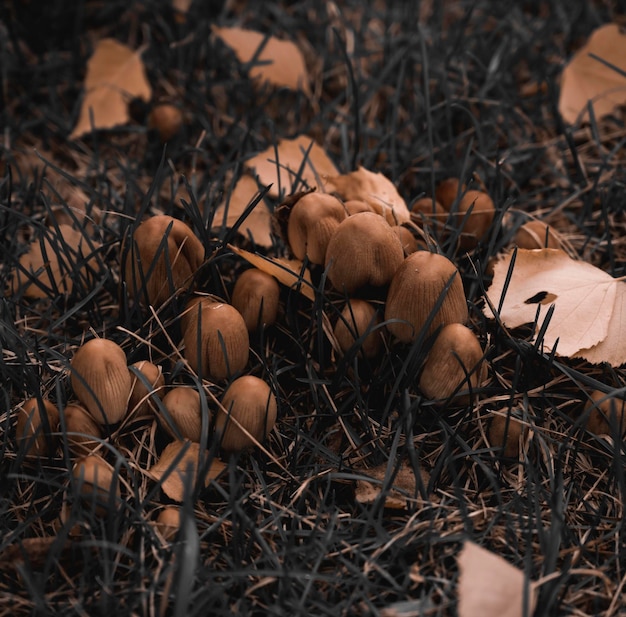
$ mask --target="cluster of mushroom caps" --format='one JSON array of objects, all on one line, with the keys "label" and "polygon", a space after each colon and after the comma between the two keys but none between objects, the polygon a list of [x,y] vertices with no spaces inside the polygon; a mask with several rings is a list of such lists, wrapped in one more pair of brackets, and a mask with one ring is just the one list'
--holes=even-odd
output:
[{"label": "cluster of mushroom caps", "polygon": [[[16,437],[28,457],[54,455],[59,435],[64,434],[69,452],[74,458],[73,474],[81,498],[94,505],[96,513],[105,514],[111,502],[121,499],[121,486],[119,474],[107,460],[107,450],[100,445],[112,435],[123,434],[126,425],[140,421],[156,419],[158,424],[172,439],[152,466],[145,470],[146,475],[159,483],[164,493],[173,501],[182,501],[186,485],[192,483],[208,452],[199,448],[204,433],[207,446],[213,438],[219,440],[219,449],[224,453],[241,451],[262,442],[273,428],[277,413],[276,399],[266,382],[252,375],[245,375],[232,380],[218,401],[210,393],[204,398],[215,402],[211,409],[203,412],[200,392],[193,387],[184,385],[166,386],[160,367],[147,360],[128,365],[124,350],[111,339],[94,338],[79,347],[70,362],[70,382],[75,400],[59,410],[50,400],[33,398],[23,402],[18,409]],[[206,470],[205,486],[223,471],[225,463],[215,457]],[[173,506],[163,510],[163,516],[172,516],[177,509]],[[203,413],[207,418],[203,427]]]}]

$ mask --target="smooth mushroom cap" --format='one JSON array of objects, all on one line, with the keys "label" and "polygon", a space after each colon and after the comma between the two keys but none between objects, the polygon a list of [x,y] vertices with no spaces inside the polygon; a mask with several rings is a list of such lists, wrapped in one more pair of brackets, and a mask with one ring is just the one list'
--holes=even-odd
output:
[{"label": "smooth mushroom cap", "polygon": [[303,261],[306,256],[312,264],[323,264],[325,257],[328,242],[340,223],[346,218],[347,214],[342,202],[331,194],[312,192],[306,194],[299,199],[290,211],[287,229],[288,243],[295,257]]},{"label": "smooth mushroom cap", "polygon": [[425,335],[433,333],[438,327],[453,323],[466,323],[468,319],[467,303],[460,275],[454,264],[445,256],[425,251],[418,251],[406,257],[393,277],[388,291],[385,309],[386,328],[400,342],[409,343],[417,339],[448,284],[450,285]]},{"label": "smooth mushroom cap", "polygon": [[488,434],[491,446],[495,448],[502,449],[502,454],[508,458],[518,458],[519,452],[520,438],[528,433],[528,428],[518,419],[510,415],[506,416],[498,414],[493,414],[490,422]]},{"label": "smooth mushroom cap", "polygon": [[456,216],[457,225],[461,226],[461,234],[459,238],[460,244],[460,248],[466,250],[474,248],[486,235],[490,228],[493,222],[495,214],[495,206],[490,196],[486,192],[475,190],[468,190],[462,197],[458,205]]},{"label": "smooth mushroom cap", "polygon": [[102,431],[100,425],[96,422],[88,411],[81,404],[67,404],[63,411],[65,420],[65,427],[67,440],[69,449],[74,455],[83,456],[90,454],[97,445],[102,437]]},{"label": "smooth mushroom cap", "polygon": [[70,383],[77,398],[84,405],[95,420],[100,424],[115,424],[122,420],[126,413],[131,390],[131,377],[128,369],[126,356],[121,347],[111,340],[100,338],[95,338],[83,344],[76,352],[71,361]]},{"label": "smooth mushroom cap", "polygon": [[407,227],[401,225],[399,226],[392,226],[393,231],[399,238],[403,248],[404,254],[406,256],[420,249],[420,245],[417,239]]},{"label": "smooth mushroom cap", "polygon": [[426,396],[431,399],[447,399],[454,395],[457,402],[462,403],[469,401],[469,393],[477,387],[484,377],[483,364],[483,352],[480,343],[474,333],[467,327],[459,323],[452,323],[443,327],[437,336],[427,356],[419,381],[419,387]]},{"label": "smooth mushroom cap", "polygon": [[[188,439],[194,442],[200,442],[202,433],[202,416],[200,394],[195,388],[179,386],[171,389],[163,398],[163,404],[169,415],[183,439]],[[163,424],[172,437],[177,438],[177,436],[170,426],[168,421],[164,419]]]},{"label": "smooth mushroom cap", "polygon": [[131,393],[128,406],[129,413],[135,413],[141,415],[154,413],[156,408],[152,398],[155,396],[162,398],[162,390],[165,385],[165,378],[160,367],[147,360],[143,360],[132,364],[131,367],[141,374],[150,386],[150,390],[138,375],[131,371]]},{"label": "smooth mushroom cap", "polygon": [[347,352],[361,336],[370,331],[363,340],[359,351],[367,358],[374,358],[381,352],[383,345],[382,331],[378,329],[372,330],[372,328],[380,323],[380,318],[374,305],[365,300],[352,298],[346,303],[334,327],[334,334],[343,353]]},{"label": "smooth mushroom cap", "polygon": [[183,124],[183,114],[179,108],[169,103],[160,103],[153,107],[148,116],[148,128],[155,129],[158,133],[160,139],[162,143],[168,142],[179,133]]},{"label": "smooth mushroom cap", "polygon": [[181,510],[179,506],[169,505],[161,509],[154,523],[156,527],[167,542],[172,542],[180,529],[181,521]]},{"label": "smooth mushroom cap", "polygon": [[[230,304],[212,301],[197,303],[188,315],[188,324],[183,333],[185,347],[184,355],[192,369],[204,377],[218,381],[229,378],[244,369],[247,364],[249,356],[249,338],[248,329],[242,315]],[[198,312],[201,313],[198,321]]]},{"label": "smooth mushroom cap", "polygon": [[554,248],[563,249],[563,245],[557,231],[551,226],[539,220],[532,220],[523,224],[517,231],[514,238],[513,243],[520,248],[529,249]]},{"label": "smooth mushroom cap", "polygon": [[274,277],[257,268],[250,268],[241,273],[236,280],[233,290],[231,301],[232,305],[241,313],[249,332],[253,332],[262,325],[272,325],[276,320],[278,313],[280,294],[280,286]]},{"label": "smooth mushroom cap", "polygon": [[109,513],[111,506],[115,507],[119,505],[121,494],[119,479],[115,474],[113,468],[102,458],[95,454],[90,454],[76,461],[72,471],[73,478],[77,485],[79,495],[85,503],[90,505],[98,516],[103,516]]},{"label": "smooth mushroom cap", "polygon": [[215,428],[217,433],[221,435],[221,446],[226,451],[240,451],[253,446],[258,442],[262,442],[274,427],[277,415],[277,404],[276,399],[269,386],[264,380],[254,376],[246,375],[234,380],[223,395],[222,402],[223,409],[219,409],[216,416]]},{"label": "smooth mushroom cap", "polygon": [[327,247],[325,263],[328,278],[335,289],[350,294],[365,286],[370,285],[379,287],[388,284],[404,258],[404,250],[400,240],[392,228],[382,216],[372,212],[361,212],[348,217],[338,226]]},{"label": "smooth mushroom cap", "polygon": [[193,275],[202,265],[204,257],[204,248],[201,242],[187,225],[178,219],[165,215],[157,215],[144,220],[133,233],[131,247],[126,258],[124,279],[131,297],[144,299],[144,291],[150,306],[159,307],[175,294],[190,287]]},{"label": "smooth mushroom cap", "polygon": [[590,399],[585,406],[585,413],[587,416],[585,428],[592,433],[598,435],[603,434],[614,435],[616,429],[619,434],[623,436],[626,434],[626,401],[618,396],[613,396],[599,390],[594,390],[590,395]]},{"label": "smooth mushroom cap", "polygon": [[52,452],[56,443],[56,438],[51,434],[58,430],[59,412],[56,406],[50,400],[33,397],[22,402],[17,408],[16,438],[19,444],[26,448],[26,456],[45,456]]},{"label": "smooth mushroom cap", "polygon": [[460,179],[455,177],[449,177],[438,183],[435,192],[435,199],[445,210],[449,212],[454,203],[466,189],[466,185],[460,183]]}]

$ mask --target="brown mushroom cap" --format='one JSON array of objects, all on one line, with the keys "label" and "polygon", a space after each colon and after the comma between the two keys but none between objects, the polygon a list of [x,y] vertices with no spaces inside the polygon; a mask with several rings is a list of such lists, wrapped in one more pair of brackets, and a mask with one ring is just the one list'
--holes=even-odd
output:
[{"label": "brown mushroom cap", "polygon": [[[350,299],[344,307],[334,327],[334,334],[341,349],[345,353],[354,345],[356,340],[381,322],[375,306],[366,300],[358,299]],[[379,328],[370,332],[361,343],[360,352],[367,358],[374,358],[381,352],[383,345],[382,332]]]},{"label": "brown mushroom cap", "polygon": [[387,296],[385,312],[386,327],[395,338],[404,343],[410,343],[418,337],[448,284],[451,283],[438,310],[434,316],[426,334],[432,334],[437,327],[453,323],[466,323],[468,319],[467,303],[460,275],[454,264],[445,256],[425,251],[418,251],[406,257],[392,279]]},{"label": "brown mushroom cap", "polygon": [[124,279],[130,296],[144,300],[144,285],[149,304],[158,307],[167,301],[172,295],[189,288],[193,275],[202,265],[204,257],[204,248],[201,242],[187,225],[178,219],[165,215],[157,215],[144,220],[133,233],[131,247],[126,258]]},{"label": "brown mushroom cap", "polygon": [[562,249],[563,247],[559,234],[553,227],[539,220],[532,220],[523,224],[517,231],[513,241],[519,248],[530,249],[553,248]]},{"label": "brown mushroom cap", "polygon": [[493,222],[495,214],[495,207],[492,199],[487,193],[477,190],[468,190],[462,197],[458,205],[456,216],[457,225],[461,227],[460,244],[460,248],[466,250],[473,248],[483,239],[489,230]]},{"label": "brown mushroom cap", "polygon": [[490,423],[488,435],[490,443],[492,447],[502,449],[502,454],[508,458],[517,458],[519,454],[519,450],[520,438],[528,432],[528,428],[518,419],[511,415],[505,416],[498,414],[493,414]]},{"label": "brown mushroom cap", "polygon": [[132,370],[131,373],[131,393],[128,406],[129,413],[135,413],[139,415],[152,414],[156,409],[153,399],[154,396],[162,398],[162,390],[165,385],[165,379],[160,367],[147,360],[132,363],[131,367],[140,373],[150,385],[150,390],[146,385]]},{"label": "brown mushroom cap", "polygon": [[450,323],[442,328],[434,342],[427,356],[419,381],[419,387],[426,396],[431,399],[447,399],[456,393],[455,400],[460,403],[466,403],[469,399],[469,393],[477,387],[484,377],[483,364],[483,351],[475,334],[467,327],[459,323]]},{"label": "brown mushroom cap", "polygon": [[[187,317],[187,325],[183,333],[185,346],[184,355],[192,369],[197,372],[202,372],[203,377],[219,381],[231,377],[245,368],[249,357],[249,336],[247,327],[243,317],[232,305],[209,300],[194,303]],[[200,311],[200,319],[197,318]]]},{"label": "brown mushroom cap", "polygon": [[360,212],[375,212],[370,205],[364,201],[356,199],[351,199],[344,202],[344,207],[348,215],[350,216]]},{"label": "brown mushroom cap", "polygon": [[158,133],[160,140],[164,143],[169,141],[179,133],[183,124],[183,114],[179,108],[169,103],[161,103],[154,106],[151,110],[148,116],[148,128],[155,129]]},{"label": "brown mushroom cap", "polygon": [[325,257],[328,242],[340,223],[346,218],[347,214],[342,202],[331,194],[312,192],[304,195],[298,200],[290,211],[287,230],[288,242],[291,249],[296,258],[303,260],[306,256],[312,264],[323,264]]},{"label": "brown mushroom cap", "polygon": [[257,268],[250,268],[241,273],[238,277],[234,286],[231,301],[232,305],[240,312],[246,324],[248,331],[253,332],[261,325],[272,325],[276,320],[279,306],[280,292],[279,284],[273,276]]},{"label": "brown mushroom cap", "polygon": [[616,429],[623,437],[626,433],[626,401],[622,398],[618,396],[613,396],[599,390],[594,390],[590,395],[590,400],[586,402],[585,413],[587,416],[585,428],[596,435],[605,434],[613,436]]},{"label": "brown mushroom cap", "polygon": [[65,424],[65,428],[67,436],[68,447],[73,454],[79,456],[84,456],[90,454],[97,445],[102,437],[102,432],[100,426],[93,418],[89,412],[81,404],[69,404],[64,408]]},{"label": "brown mushroom cap", "polygon": [[328,244],[325,262],[328,278],[335,289],[350,294],[365,286],[370,285],[379,287],[388,284],[404,258],[403,245],[393,229],[382,216],[372,212],[360,212],[345,219],[338,227]]},{"label": "brown mushroom cap", "polygon": [[436,201],[443,207],[445,211],[450,211],[454,203],[466,189],[466,185],[460,183],[460,179],[455,177],[449,177],[439,182],[436,187],[435,196]]},{"label": "brown mushroom cap", "polygon": [[221,447],[227,451],[240,451],[255,445],[255,441],[262,442],[273,428],[277,418],[277,405],[275,397],[267,383],[258,377],[247,375],[234,380],[223,395],[222,402],[223,409],[218,410],[215,425],[216,430],[221,436]]},{"label": "brown mushroom cap", "polygon": [[95,420],[101,424],[115,424],[122,420],[126,413],[131,390],[131,379],[127,364],[126,356],[121,347],[111,340],[100,338],[95,338],[82,345],[76,352],[71,361],[70,381],[74,392],[79,401],[84,405]]},{"label": "brown mushroom cap", "polygon": [[96,515],[103,516],[109,513],[111,504],[114,507],[120,504],[121,494],[119,480],[110,464],[96,454],[90,454],[78,460],[73,467],[72,474],[77,486],[79,495],[86,504],[92,506]]},{"label": "brown mushroom cap", "polygon": [[[163,398],[163,403],[171,418],[183,439],[188,439],[194,442],[200,442],[202,433],[202,416],[200,395],[196,388],[180,386],[171,389]],[[168,432],[175,438],[178,438],[166,420],[163,424]]]},{"label": "brown mushroom cap", "polygon": [[180,529],[181,521],[181,510],[179,506],[169,505],[161,509],[154,523],[155,526],[167,542],[172,542]]},{"label": "brown mushroom cap", "polygon": [[26,456],[44,456],[50,454],[55,447],[56,439],[51,434],[58,430],[59,412],[56,406],[50,401],[46,399],[30,398],[21,403],[17,408],[16,436],[18,443],[26,448]]}]

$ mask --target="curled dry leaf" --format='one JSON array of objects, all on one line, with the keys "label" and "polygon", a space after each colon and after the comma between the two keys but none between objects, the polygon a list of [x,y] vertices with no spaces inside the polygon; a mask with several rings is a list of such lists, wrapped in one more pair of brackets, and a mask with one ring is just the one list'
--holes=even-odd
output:
[{"label": "curled dry leaf", "polygon": [[[223,225],[229,228],[233,227],[248,206],[260,192],[257,183],[252,177],[243,174],[237,182],[232,191],[229,198],[224,199],[215,211],[213,222],[215,227]],[[237,231],[241,235],[247,238],[251,237],[256,245],[269,249],[273,244],[271,234],[271,213],[264,201],[262,199],[250,212]]]},{"label": "curled dry leaf", "polygon": [[231,250],[257,268],[274,277],[282,284],[290,288],[297,288],[301,294],[313,301],[315,297],[314,290],[310,275],[309,269],[303,269],[303,262],[294,259],[272,258],[262,256],[231,245],[228,246]]},{"label": "curled dry leaf", "polygon": [[99,40],[93,54],[88,62],[84,85],[85,93],[78,121],[69,138],[74,140],[92,131],[92,118],[94,129],[107,129],[127,123],[130,119],[128,104],[131,99],[140,98],[146,101],[150,100],[152,92],[141,57],[141,50],[135,51],[111,38]]},{"label": "curled dry leaf", "polygon": [[325,188],[326,192],[336,192],[344,201],[357,200],[365,202],[377,213],[384,216],[390,225],[397,225],[410,221],[410,212],[404,200],[399,194],[393,183],[381,173],[375,173],[360,166],[357,171],[328,178]]},{"label": "curled dry leaf", "polygon": [[329,176],[335,176],[339,173],[335,165],[323,149],[311,137],[304,135],[291,139],[282,139],[275,145],[268,148],[245,161],[246,168],[254,170],[258,176],[260,183],[264,185],[272,185],[268,193],[271,197],[278,198],[281,192],[290,194],[296,178],[310,187],[317,187],[323,191],[325,178]]},{"label": "curled dry leaf", "polygon": [[[616,367],[626,362],[626,284],[586,262],[571,259],[565,252],[558,249],[538,249],[534,250],[518,249],[506,294],[504,288],[514,252],[508,254],[495,264],[493,282],[486,295],[496,310],[500,307],[499,316],[503,324],[512,328],[537,321],[537,330],[541,327],[549,309],[553,306],[554,310],[544,335],[543,344],[550,351],[556,346],[556,351],[560,356],[581,357],[593,363],[607,362]],[[486,316],[493,317],[492,308],[488,304],[484,309]]]},{"label": "curled dry leaf", "polygon": [[249,69],[249,76],[260,83],[267,82],[275,86],[288,88],[294,90],[302,90],[306,95],[310,93],[309,79],[304,58],[298,47],[293,42],[280,39],[252,30],[235,27],[219,27],[214,26],[213,31],[224,43],[234,51],[237,58],[242,64],[252,63]]},{"label": "curled dry leaf", "polygon": [[525,580],[524,572],[510,564],[503,558],[467,540],[457,558],[460,573],[458,587],[458,617],[529,617],[533,614],[536,603],[536,586],[533,582]]},{"label": "curled dry leaf", "polygon": [[[595,117],[599,118],[611,114],[617,107],[626,103],[626,76],[618,71],[626,71],[626,34],[622,32],[617,24],[605,24],[592,33],[587,42],[573,57],[563,70],[559,103],[559,110],[564,120],[572,124],[580,120],[588,120],[587,106],[590,101]],[[604,64],[601,60],[615,66],[617,70]]]}]

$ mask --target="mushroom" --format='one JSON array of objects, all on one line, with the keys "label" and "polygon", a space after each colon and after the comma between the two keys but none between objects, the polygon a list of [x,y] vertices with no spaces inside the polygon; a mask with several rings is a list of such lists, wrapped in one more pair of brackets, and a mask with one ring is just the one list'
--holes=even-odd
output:
[{"label": "mushroom", "polygon": [[59,413],[57,408],[50,400],[39,398],[29,398],[21,403],[17,408],[16,438],[19,444],[24,446],[26,456],[44,456],[53,452],[56,443],[56,439],[53,434],[57,430],[59,421]]},{"label": "mushroom", "polygon": [[84,456],[91,453],[102,437],[102,432],[100,426],[93,418],[89,412],[80,404],[68,404],[63,410],[65,421],[65,427],[68,446],[73,455]]},{"label": "mushroom", "polygon": [[495,207],[493,201],[489,195],[485,192],[477,190],[469,190],[461,197],[456,214],[457,226],[461,226],[461,233],[459,239],[459,247],[464,250],[468,250],[473,248],[484,238],[491,226],[495,215]]},{"label": "mushroom", "polygon": [[204,377],[218,381],[231,377],[245,368],[249,355],[249,336],[247,327],[243,317],[232,305],[206,298],[198,302],[192,299],[190,311],[186,315],[183,336],[185,346],[184,355],[192,369]]},{"label": "mushroom", "polygon": [[[181,386],[172,388],[163,399],[163,404],[176,428],[184,439],[188,439],[195,442],[200,442],[202,433],[202,416],[200,394],[195,388]],[[177,436],[170,426],[168,421],[164,421],[166,429],[172,437],[177,438]]]},{"label": "mushroom", "polygon": [[[135,413],[139,415],[149,414],[155,412],[155,405],[153,401],[154,396],[162,398],[161,391],[165,385],[165,380],[160,367],[147,360],[143,360],[130,365],[131,371],[131,392],[128,405],[128,409],[129,413]],[[150,388],[146,387],[146,383],[150,384]]]},{"label": "mushroom", "polygon": [[443,207],[446,212],[450,211],[454,204],[466,190],[466,185],[460,182],[460,179],[456,177],[448,177],[438,183],[435,192],[435,200]]},{"label": "mushroom", "polygon": [[361,342],[359,351],[364,357],[372,359],[379,355],[383,345],[382,329],[372,329],[381,322],[377,311],[373,304],[365,300],[353,298],[346,303],[334,328],[334,334],[341,349],[344,354],[355,344],[356,340],[367,334]]},{"label": "mushroom", "polygon": [[263,379],[250,375],[246,375],[234,380],[223,395],[222,402],[223,409],[219,409],[216,417],[215,428],[217,433],[221,435],[221,445],[224,450],[233,452],[240,451],[253,446],[257,443],[263,441],[274,427],[277,415],[277,406],[276,399],[269,386]]},{"label": "mushroom", "polygon": [[434,200],[430,197],[423,197],[416,200],[411,206],[412,220],[421,227],[427,225],[437,233],[442,235],[445,231],[445,226],[449,213],[438,201]]},{"label": "mushroom", "polygon": [[111,466],[102,458],[95,454],[90,454],[79,459],[73,467],[72,474],[77,487],[78,494],[84,503],[89,505],[95,514],[102,517],[106,515],[119,505],[121,498],[121,492],[119,482],[119,478]]},{"label": "mushroom", "polygon": [[453,396],[455,401],[462,404],[468,402],[470,394],[480,383],[484,377],[483,364],[483,351],[477,338],[471,330],[460,323],[450,323],[441,329],[428,354],[419,381],[419,386],[422,392],[430,399],[448,399]]},{"label": "mushroom", "polygon": [[625,407],[626,403],[623,397],[605,393],[599,390],[592,391],[585,407],[586,422],[585,427],[588,431],[597,435],[604,434],[613,435],[617,434],[623,437],[626,433],[626,418]]},{"label": "mushroom", "polygon": [[339,225],[347,216],[343,203],[337,197],[325,193],[311,192],[302,196],[291,209],[288,220],[287,232],[288,242],[291,249],[296,258],[303,260],[306,256],[311,263],[320,265],[324,263],[327,245],[331,237]]},{"label": "mushroom", "polygon": [[170,542],[174,540],[180,528],[181,522],[181,510],[179,506],[171,505],[162,508],[153,524],[166,542]]},{"label": "mushroom", "polygon": [[[159,483],[164,493],[171,499],[179,502],[183,501],[186,485],[193,490],[198,472],[198,465],[204,462],[200,460],[201,456],[200,444],[195,442],[176,440],[167,445],[162,452],[158,460],[147,472],[148,476]],[[220,459],[213,458],[203,478],[203,485],[207,487],[211,480],[217,478],[227,466]],[[205,451],[205,457],[209,453]]]},{"label": "mushroom", "polygon": [[132,236],[132,243],[125,262],[124,279],[131,297],[145,299],[151,306],[158,307],[165,303],[172,295],[189,288],[194,274],[202,265],[204,258],[204,247],[200,241],[186,224],[179,220],[166,215],[158,215],[146,219],[137,227]]},{"label": "mushroom", "polygon": [[523,438],[528,432],[528,427],[509,412],[506,416],[494,413],[492,416],[488,433],[490,445],[495,448],[501,449],[503,456],[509,458],[517,458],[519,454],[520,438]]},{"label": "mushroom", "polygon": [[348,215],[350,216],[360,212],[375,212],[370,205],[364,201],[356,199],[351,199],[344,202],[344,207]]},{"label": "mushroom", "polygon": [[169,103],[161,103],[154,106],[148,114],[148,128],[156,130],[162,143],[166,143],[175,137],[180,131],[183,124],[183,114],[179,108]]},{"label": "mushroom", "polygon": [[[404,255],[406,256],[420,249],[420,244],[409,228],[402,225],[392,226],[393,231],[399,238],[403,248]],[[422,244],[422,248],[426,246]]]},{"label": "mushroom", "polygon": [[563,245],[557,231],[551,226],[539,220],[532,220],[523,224],[517,231],[513,241],[519,248],[528,249],[554,248],[559,249],[563,249]]},{"label": "mushroom", "polygon": [[279,284],[273,276],[257,268],[250,268],[241,273],[237,279],[234,286],[231,300],[232,306],[240,312],[246,324],[248,331],[252,332],[264,325],[272,325],[276,320],[279,306],[280,290]]},{"label": "mushroom", "polygon": [[335,289],[351,295],[359,289],[368,285],[379,287],[387,285],[404,259],[404,249],[400,240],[385,218],[373,212],[361,212],[348,217],[342,221],[329,241],[326,253],[325,263],[328,278]]},{"label": "mushroom", "polygon": [[121,347],[111,340],[100,338],[95,338],[83,344],[75,353],[70,363],[70,382],[75,395],[99,424],[117,424],[126,413],[131,390],[131,377],[128,369],[126,356]]},{"label": "mushroom", "polygon": [[398,340],[403,343],[409,343],[417,339],[432,313],[440,303],[425,334],[432,334],[438,327],[453,323],[466,323],[468,319],[467,303],[460,275],[454,264],[443,255],[422,251],[418,251],[406,257],[392,279],[388,292],[385,307],[385,318],[387,330]]}]

